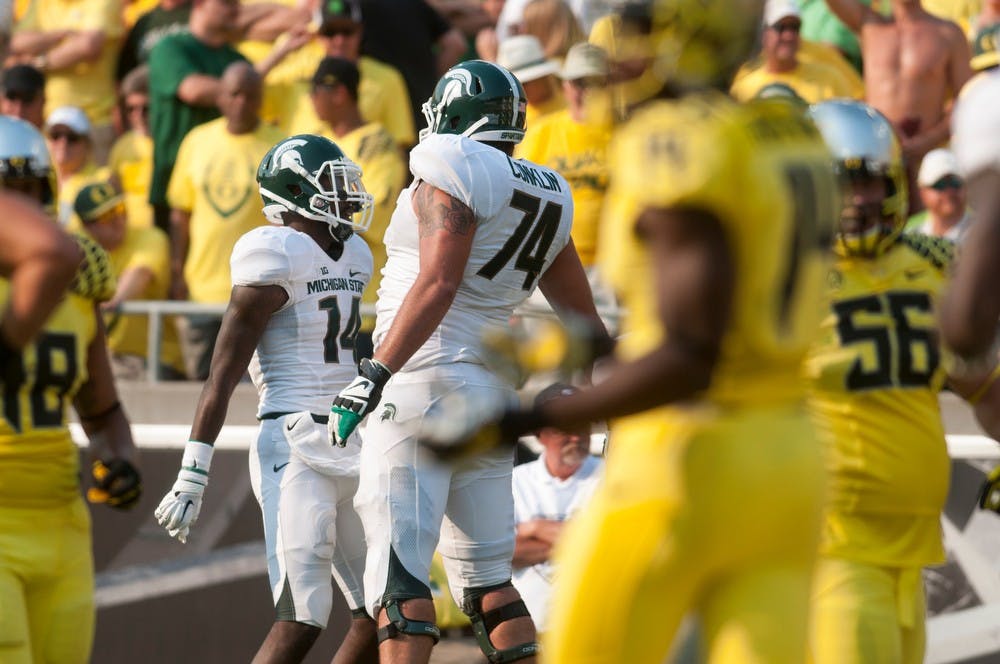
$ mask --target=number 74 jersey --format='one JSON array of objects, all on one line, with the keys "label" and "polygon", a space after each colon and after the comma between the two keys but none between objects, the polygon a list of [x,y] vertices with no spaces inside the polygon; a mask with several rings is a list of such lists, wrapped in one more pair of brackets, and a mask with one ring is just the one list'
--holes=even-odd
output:
[{"label": "number 74 jersey", "polygon": [[412,205],[412,195],[421,180],[447,193],[474,211],[476,226],[472,249],[454,302],[437,329],[407,363],[404,370],[463,362],[481,363],[480,347],[484,327],[506,327],[511,314],[534,290],[557,254],[569,243],[573,206],[569,184],[558,172],[525,160],[512,159],[499,150],[458,135],[433,135],[427,136],[410,153],[410,166],[415,182],[401,193],[385,236],[387,260],[378,294],[376,326],[374,336],[376,347],[387,331],[419,272],[419,223]]}]

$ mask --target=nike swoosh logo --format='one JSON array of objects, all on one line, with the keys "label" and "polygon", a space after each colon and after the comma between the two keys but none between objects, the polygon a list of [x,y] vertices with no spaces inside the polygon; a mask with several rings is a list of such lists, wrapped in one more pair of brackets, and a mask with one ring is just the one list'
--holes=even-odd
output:
[{"label": "nike swoosh logo", "polygon": [[285,463],[278,465],[280,464],[274,464],[273,467],[273,472],[277,473],[278,472],[286,466],[291,462],[285,462]]},{"label": "nike swoosh logo", "polygon": [[910,269],[904,271],[904,274],[907,279],[912,280],[918,278],[924,274],[926,270],[918,269]]},{"label": "nike swoosh logo", "polygon": [[352,279],[353,278],[359,275],[363,274],[363,271],[357,271],[349,270],[349,275]]}]

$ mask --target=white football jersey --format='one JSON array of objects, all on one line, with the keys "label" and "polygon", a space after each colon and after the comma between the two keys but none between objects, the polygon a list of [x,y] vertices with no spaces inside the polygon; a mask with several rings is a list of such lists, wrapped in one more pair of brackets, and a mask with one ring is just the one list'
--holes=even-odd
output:
[{"label": "white football jersey", "polygon": [[463,279],[452,305],[437,329],[405,365],[403,371],[456,362],[481,362],[481,338],[484,327],[505,326],[514,309],[532,293],[553,260],[569,241],[573,210],[570,186],[558,172],[527,161],[510,158],[499,150],[458,135],[428,135],[411,151],[410,166],[415,181],[401,193],[384,239],[388,256],[379,290],[374,340],[376,347],[388,331],[401,304],[420,271],[418,222],[411,203],[412,192],[420,181],[426,181],[467,205],[476,215],[477,228]]},{"label": "white football jersey", "polygon": [[354,356],[354,342],[361,323],[360,307],[362,294],[373,272],[373,257],[367,245],[357,234],[349,237],[339,260],[333,261],[310,236],[288,227],[269,226],[257,228],[243,235],[235,245],[231,258],[232,285],[276,285],[285,289],[289,299],[269,320],[251,361],[248,372],[259,393],[258,414],[309,410],[317,414],[327,414],[333,397],[357,375],[357,363]]},{"label": "white football jersey", "polygon": [[1000,106],[1000,73],[980,74],[982,79],[971,84],[971,88],[960,97],[953,115],[953,132],[951,145],[964,176],[968,177],[979,171],[989,168],[1000,170]]}]

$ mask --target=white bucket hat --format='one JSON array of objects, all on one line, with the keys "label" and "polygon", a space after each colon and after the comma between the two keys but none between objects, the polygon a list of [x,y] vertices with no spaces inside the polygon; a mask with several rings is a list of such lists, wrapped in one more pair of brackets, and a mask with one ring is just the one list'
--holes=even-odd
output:
[{"label": "white bucket hat", "polygon": [[497,57],[497,63],[507,69],[519,79],[522,84],[559,72],[559,64],[555,60],[547,59],[544,53],[541,43],[534,35],[517,35],[503,40],[499,45]]}]

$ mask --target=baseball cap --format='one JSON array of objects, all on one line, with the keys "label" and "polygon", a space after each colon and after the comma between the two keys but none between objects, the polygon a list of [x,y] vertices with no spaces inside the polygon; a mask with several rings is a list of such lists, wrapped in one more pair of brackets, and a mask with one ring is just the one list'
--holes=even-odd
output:
[{"label": "baseball cap", "polygon": [[3,70],[2,77],[0,77],[0,86],[4,95],[15,96],[27,99],[33,99],[38,94],[42,92],[45,86],[45,78],[41,71],[27,64],[18,64]]},{"label": "baseball cap", "polygon": [[579,389],[569,384],[558,382],[550,385],[540,391],[534,398],[534,406],[538,407],[547,402],[557,398],[571,395],[579,392]]},{"label": "baseball cap", "polygon": [[534,35],[516,35],[504,40],[499,44],[497,56],[497,63],[507,69],[523,83],[529,82],[550,75],[559,73],[559,62],[546,58],[540,41]]},{"label": "baseball cap", "polygon": [[563,80],[574,80],[592,77],[602,77],[607,76],[609,70],[608,65],[608,59],[605,51],[599,47],[588,42],[581,42],[572,46],[568,51],[559,75]]},{"label": "baseball cap", "polygon": [[998,51],[998,42],[1000,42],[1000,21],[984,27],[977,31],[972,43],[972,57],[969,63],[973,69],[979,71],[991,68],[1000,65],[1000,51]]},{"label": "baseball cap", "polygon": [[46,120],[45,127],[48,130],[58,125],[62,125],[67,127],[75,133],[84,136],[90,136],[91,128],[90,122],[86,114],[81,108],[74,106],[62,106],[52,111]]},{"label": "baseball cap", "polygon": [[792,0],[766,0],[764,11],[764,24],[767,26],[773,26],[781,20],[788,17],[793,17],[801,20],[801,13],[797,4]]},{"label": "baseball cap", "polygon": [[356,99],[360,77],[360,73],[356,65],[352,62],[343,58],[331,57],[327,56],[321,60],[312,78],[312,86],[333,86],[342,83]]},{"label": "baseball cap", "polygon": [[321,35],[325,29],[332,25],[355,24],[362,24],[362,16],[360,4],[357,0],[320,0],[320,5],[319,9],[320,17],[320,24],[319,31]]},{"label": "baseball cap", "polygon": [[74,210],[84,224],[92,223],[108,212],[124,202],[123,196],[114,186],[106,182],[87,184],[79,192],[74,201]]},{"label": "baseball cap", "polygon": [[950,150],[943,148],[937,148],[927,153],[924,157],[919,168],[917,182],[920,187],[929,187],[942,178],[949,175],[961,176],[956,158]]}]

